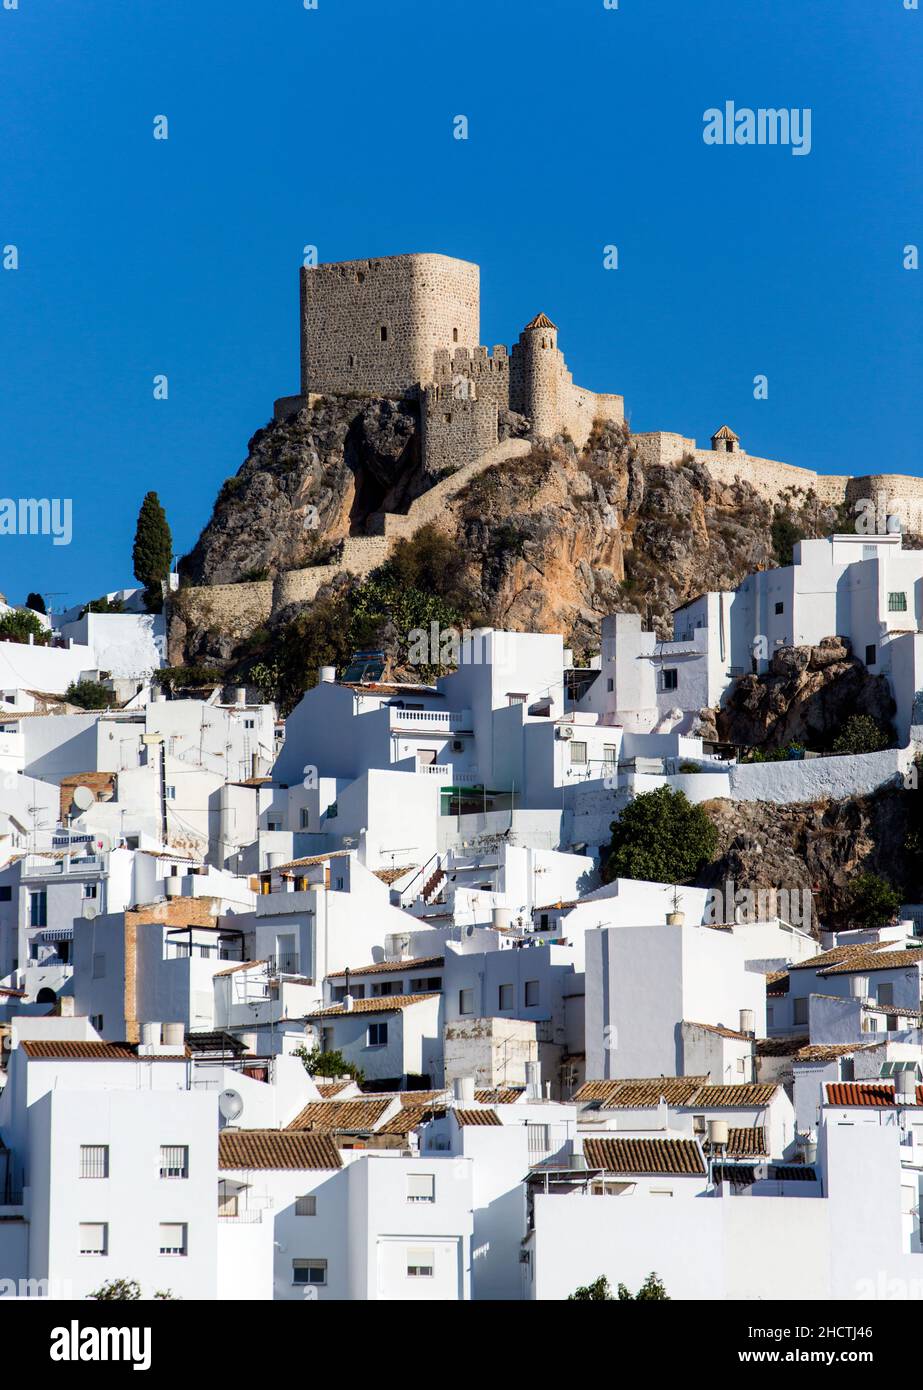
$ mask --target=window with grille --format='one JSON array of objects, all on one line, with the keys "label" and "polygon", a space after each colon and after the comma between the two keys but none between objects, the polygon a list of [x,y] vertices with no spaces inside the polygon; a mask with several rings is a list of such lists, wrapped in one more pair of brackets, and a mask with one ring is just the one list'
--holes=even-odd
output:
[{"label": "window with grille", "polygon": [[572,742],[570,744],[570,763],[573,765],[586,765],[587,761],[587,744],[584,742]]},{"label": "window with grille", "polygon": [[424,1173],[412,1173],[407,1175],[407,1202],[420,1203],[424,1202],[435,1203],[435,1175]]},{"label": "window with grille", "polygon": [[296,1197],[295,1208],[295,1214],[299,1216],[314,1217],[316,1214],[316,1197],[313,1193]]},{"label": "window with grille", "polygon": [[325,1285],[327,1281],[327,1261],[323,1259],[293,1259],[292,1264],[293,1269],[292,1282],[297,1285]]},{"label": "window with grille", "polygon": [[178,1256],[185,1256],[187,1252],[187,1228],[186,1223],[160,1223],[159,1230],[159,1251],[161,1255]]},{"label": "window with grille", "polygon": [[162,1145],[160,1149],[160,1178],[179,1178],[184,1179],[188,1177],[188,1146],[180,1145]]},{"label": "window with grille", "polygon": [[907,612],[907,598],[905,592],[901,591],[899,592],[889,592],[888,597],[888,612]]},{"label": "window with grille", "polygon": [[79,1223],[79,1251],[80,1255],[101,1256],[106,1256],[108,1248],[108,1223]]},{"label": "window with grille", "polygon": [[109,1145],[80,1145],[80,1179],[104,1179],[109,1177]]},{"label": "window with grille", "polygon": [[411,1278],[432,1278],[434,1274],[434,1250],[430,1248],[418,1248],[410,1247],[407,1253],[407,1276]]}]

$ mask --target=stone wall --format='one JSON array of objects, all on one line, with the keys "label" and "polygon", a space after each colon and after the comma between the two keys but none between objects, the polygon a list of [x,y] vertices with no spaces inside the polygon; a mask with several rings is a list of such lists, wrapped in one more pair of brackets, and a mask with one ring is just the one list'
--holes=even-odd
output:
[{"label": "stone wall", "polygon": [[301,270],[301,330],[302,394],[363,392],[383,396],[409,394],[430,380],[435,352],[462,346],[474,350],[479,344],[479,266],[442,255],[422,254],[328,264]]},{"label": "stone wall", "polygon": [[508,459],[525,456],[532,450],[532,443],[522,439],[510,439],[502,442],[436,485],[413,502],[406,515],[387,513],[383,519],[385,539],[389,542],[401,537],[410,537],[420,527],[428,523],[438,523],[444,518],[446,501],[460,491],[471,479],[489,467]]},{"label": "stone wall", "polygon": [[174,612],[188,626],[221,632],[236,641],[242,640],[270,618],[273,608],[273,581],[264,581],[225,585],[187,587],[179,590],[173,602]]}]

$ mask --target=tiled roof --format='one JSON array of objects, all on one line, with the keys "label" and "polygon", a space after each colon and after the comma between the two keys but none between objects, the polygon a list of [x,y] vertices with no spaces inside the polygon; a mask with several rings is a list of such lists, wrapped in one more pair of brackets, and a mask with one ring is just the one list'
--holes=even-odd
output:
[{"label": "tiled roof", "polygon": [[[889,1082],[856,1083],[852,1082],[831,1082],[826,1085],[827,1103],[834,1106],[849,1108],[857,1107],[866,1108],[888,1108],[896,1106],[894,1085]],[[917,1104],[923,1103],[923,1087],[918,1086],[916,1093]]]},{"label": "tiled roof", "polygon": [[[382,961],[349,970],[350,978],[383,973],[400,973],[425,967],[442,968],[444,964],[444,956],[425,957],[400,960]],[[345,978],[346,970],[331,972],[327,978],[340,980]]]},{"label": "tiled roof", "polygon": [[548,317],[544,312],[539,312],[536,316],[525,325],[525,330],[539,328],[556,328],[556,326]]},{"label": "tiled roof", "polygon": [[491,1109],[460,1109],[456,1107],[453,1112],[459,1126],[500,1126],[501,1122],[495,1110]]},{"label": "tiled roof", "polygon": [[401,1105],[407,1107],[413,1107],[428,1106],[438,1102],[444,1104],[449,1094],[447,1090],[411,1090],[396,1093]]},{"label": "tiled roof", "polygon": [[824,977],[856,972],[864,973],[870,971],[915,967],[923,964],[923,943],[916,947],[894,950],[879,950],[856,955],[823,971]]},{"label": "tiled roof", "polygon": [[266,966],[268,961],[253,960],[240,962],[221,970],[214,972],[214,978],[233,974],[242,971],[252,969],[258,966]]},{"label": "tiled roof", "polygon": [[884,1038],[877,1042],[851,1043],[847,1044],[805,1045],[794,1054],[794,1060],[800,1062],[816,1062],[833,1060],[841,1056],[882,1045],[886,1041]]},{"label": "tiled roof", "polygon": [[621,1174],[680,1175],[705,1176],[706,1170],[698,1145],[693,1140],[666,1139],[609,1138],[605,1139],[585,1139],[583,1149],[587,1167]]},{"label": "tiled roof", "polygon": [[779,1088],[777,1083],[753,1083],[737,1085],[704,1085],[695,1096],[693,1102],[697,1109],[722,1108],[761,1108],[771,1102]]},{"label": "tiled roof", "polygon": [[374,871],[375,876],[387,885],[391,884],[414,868],[419,867],[415,865],[407,865],[405,866],[388,868]]},{"label": "tiled roof", "polygon": [[576,1103],[601,1102],[604,1108],[648,1108],[656,1106],[662,1097],[672,1104],[679,1104],[695,1094],[708,1080],[707,1074],[685,1077],[640,1078],[600,1081],[587,1081],[578,1089],[573,1098]]},{"label": "tiled roof", "polygon": [[91,1060],[114,1061],[183,1061],[188,1055],[186,1048],[175,1053],[138,1056],[135,1046],[128,1043],[116,1043],[97,1040],[43,1040],[24,1040],[21,1044],[27,1056],[36,1060]]},{"label": "tiled roof", "polygon": [[520,1100],[524,1094],[524,1088],[506,1087],[500,1087],[491,1089],[476,1089],[474,1093],[476,1101],[486,1105],[511,1104]]},{"label": "tiled roof", "polygon": [[423,1001],[442,998],[438,992],[425,992],[420,994],[389,996],[367,999],[354,999],[351,1010],[346,1010],[343,1004],[330,1005],[322,1009],[313,1011],[305,1015],[306,1020],[331,1017],[338,1017],[351,1013],[375,1014],[399,1012]]},{"label": "tiled roof", "polygon": [[327,1083],[316,1083],[318,1091],[321,1097],[326,1100],[332,1099],[354,1083],[350,1080]]},{"label": "tiled roof", "polygon": [[338,1169],[342,1166],[339,1154],[332,1140],[326,1135],[281,1132],[276,1130],[236,1130],[224,1129],[219,1132],[219,1149],[218,1168],[223,1170],[272,1169],[317,1170]]},{"label": "tiled roof", "polygon": [[343,1101],[331,1100],[309,1102],[289,1124],[285,1126],[286,1131],[310,1131],[327,1133],[372,1131],[391,1104],[391,1097],[380,1099],[348,1099]]},{"label": "tiled roof", "polygon": [[790,972],[795,970],[810,969],[822,969],[846,962],[854,957],[867,955],[881,949],[889,943],[867,943],[859,945],[854,944],[836,947],[804,960],[791,963],[788,968]]},{"label": "tiled roof", "polygon": [[303,857],[273,867],[272,870],[268,869],[261,872],[265,875],[270,872],[279,872],[295,868],[312,866],[325,863],[334,858],[347,857],[353,852],[349,850],[340,850],[318,855]]},{"label": "tiled roof", "polygon": [[430,1106],[413,1106],[407,1105],[381,1125],[376,1134],[401,1136],[408,1134],[434,1115],[440,1115],[446,1113],[441,1109],[435,1109]]},{"label": "tiled roof", "polygon": [[751,1041],[751,1035],[737,1030],[733,1030],[723,1026],[700,1023],[684,1020],[690,1027],[696,1027],[715,1034],[727,1039],[745,1041]]},{"label": "tiled roof", "polygon": [[793,1056],[808,1044],[809,1036],[803,1035],[798,1037],[771,1037],[757,1040],[756,1051],[758,1057],[784,1057]]},{"label": "tiled roof", "polygon": [[229,1052],[239,1055],[248,1051],[247,1045],[235,1036],[222,1029],[187,1033],[186,1037],[187,1043],[193,1054],[212,1051]]},{"label": "tiled roof", "polygon": [[[766,1141],[764,1126],[744,1126],[742,1127],[729,1127],[726,1154],[727,1158],[766,1157],[769,1151]],[[708,1153],[710,1146],[706,1141],[702,1148]]]},{"label": "tiled roof", "polygon": [[758,1173],[756,1165],[740,1164],[716,1164],[713,1169],[713,1176],[716,1182],[726,1181],[736,1186],[750,1186],[761,1176],[776,1181],[816,1181],[816,1174],[813,1167],[795,1164],[769,1164],[762,1173]]},{"label": "tiled roof", "polygon": [[790,976],[788,970],[781,970],[768,973],[765,978],[766,983],[767,997],[780,997],[788,994],[790,985]]}]

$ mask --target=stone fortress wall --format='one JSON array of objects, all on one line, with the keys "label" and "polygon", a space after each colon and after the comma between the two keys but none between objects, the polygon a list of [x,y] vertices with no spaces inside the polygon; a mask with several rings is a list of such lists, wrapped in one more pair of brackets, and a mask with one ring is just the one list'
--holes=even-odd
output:
[{"label": "stone fortress wall", "polygon": [[[301,270],[301,395],[279,398],[274,407],[277,420],[325,395],[410,397],[419,400],[423,457],[429,471],[445,475],[404,513],[378,516],[375,535],[347,538],[335,563],[280,573],[274,580],[182,590],[184,610],[201,623],[240,639],[290,603],[310,601],[338,573],[365,576],[386,560],[394,541],[445,517],[445,503],[479,472],[502,460],[527,454],[533,441],[566,434],[582,449],[596,423],[624,421],[623,397],[590,392],[576,385],[559,348],[557,326],[540,313],[524,327],[510,353],[502,343],[490,351],[479,343],[479,266],[439,254],[414,254],[327,264]],[[695,439],[663,431],[632,435],[633,445],[645,464],[671,465],[691,456],[721,482],[747,481],[770,503],[789,490],[812,491],[824,505],[883,497],[901,506],[905,526],[923,531],[923,479],[884,474],[855,478],[819,474],[811,469],[746,454],[733,431],[724,425],[712,438],[710,450],[698,448]],[[529,421],[529,438],[500,439],[501,415],[513,410]]]}]

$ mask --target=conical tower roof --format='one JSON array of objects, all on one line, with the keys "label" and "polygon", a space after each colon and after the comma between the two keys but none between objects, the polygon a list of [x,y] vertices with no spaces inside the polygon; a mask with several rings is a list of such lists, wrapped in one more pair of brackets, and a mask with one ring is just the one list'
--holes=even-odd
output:
[{"label": "conical tower roof", "polygon": [[552,322],[543,312],[539,312],[531,321],[525,325],[524,331],[532,329],[552,329],[557,330],[557,325]]}]

